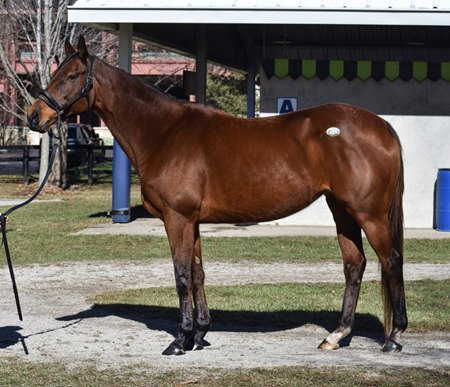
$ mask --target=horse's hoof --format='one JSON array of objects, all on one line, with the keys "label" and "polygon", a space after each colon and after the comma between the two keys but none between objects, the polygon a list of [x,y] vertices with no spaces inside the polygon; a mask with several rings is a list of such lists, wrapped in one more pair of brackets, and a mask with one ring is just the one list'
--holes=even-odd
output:
[{"label": "horse's hoof", "polygon": [[325,339],[325,340],[321,341],[323,342],[318,346],[318,349],[323,350],[336,350],[340,347],[339,346],[331,343]]},{"label": "horse's hoof", "polygon": [[177,343],[172,343],[161,353],[164,355],[170,356],[171,355],[177,356],[179,355],[183,355],[185,354],[185,350]]},{"label": "horse's hoof", "polygon": [[387,340],[382,349],[382,351],[387,353],[390,352],[401,352],[402,348],[403,347],[399,344],[393,341],[389,340],[388,342]]},{"label": "horse's hoof", "polygon": [[211,345],[209,342],[203,339],[201,339],[197,344],[197,341],[194,345],[193,350],[201,350],[205,348],[203,347],[207,347]]}]

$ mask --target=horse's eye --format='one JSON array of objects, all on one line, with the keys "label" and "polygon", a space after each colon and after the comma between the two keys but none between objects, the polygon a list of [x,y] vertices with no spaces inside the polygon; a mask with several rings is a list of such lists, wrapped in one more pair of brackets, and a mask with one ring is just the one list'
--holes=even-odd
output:
[{"label": "horse's eye", "polygon": [[77,79],[79,75],[78,71],[77,73],[74,73],[67,76],[67,78],[68,80],[73,81]]}]

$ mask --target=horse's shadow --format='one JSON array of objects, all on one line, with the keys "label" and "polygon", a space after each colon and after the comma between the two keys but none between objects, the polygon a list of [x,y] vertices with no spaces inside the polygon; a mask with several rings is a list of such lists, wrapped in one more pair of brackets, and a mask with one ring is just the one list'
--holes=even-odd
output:
[{"label": "horse's shadow", "polygon": [[[321,326],[331,333],[336,327],[340,312],[326,310],[313,312],[297,310],[287,311],[260,312],[252,311],[228,311],[216,309],[210,310],[213,323],[211,331],[232,332],[261,332],[261,333],[282,331],[309,325]],[[64,321],[80,320],[94,318],[102,318],[110,316],[115,316],[145,324],[150,330],[164,330],[175,337],[179,321],[179,309],[173,307],[120,304],[108,304],[104,305],[94,304],[92,307],[76,314],[59,317],[57,320]],[[382,324],[378,318],[370,314],[363,314],[357,313],[355,317],[355,326],[351,334],[340,343],[341,346],[348,346],[354,336],[365,337],[382,344],[384,340]]]},{"label": "horse's shadow", "polygon": [[18,343],[24,340],[24,336],[18,331],[22,330],[22,327],[18,326],[3,326],[5,327],[0,327],[0,349],[4,349],[8,347],[13,346]]},{"label": "horse's shadow", "polygon": [[0,328],[0,349],[4,349],[17,344],[20,343],[22,344],[22,347],[25,354],[28,355],[28,349],[25,340],[28,336],[24,336],[19,332],[23,328],[19,326],[5,326]]}]

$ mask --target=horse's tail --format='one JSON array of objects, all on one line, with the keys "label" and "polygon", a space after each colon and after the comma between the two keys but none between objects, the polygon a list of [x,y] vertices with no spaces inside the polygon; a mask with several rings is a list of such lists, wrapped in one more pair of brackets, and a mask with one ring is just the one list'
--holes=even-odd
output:
[{"label": "horse's tail", "polygon": [[[392,242],[393,254],[397,255],[398,259],[401,259],[401,264],[403,264],[403,235],[404,229],[403,220],[403,204],[404,180],[404,173],[401,144],[397,134],[390,124],[386,123],[391,134],[395,139],[398,144],[398,159],[399,165],[397,178],[393,196],[389,209],[388,218]],[[381,279],[382,283],[382,293],[384,304],[384,324],[386,337],[388,337],[392,329],[392,319],[393,315],[392,306],[387,275],[382,271]]]}]

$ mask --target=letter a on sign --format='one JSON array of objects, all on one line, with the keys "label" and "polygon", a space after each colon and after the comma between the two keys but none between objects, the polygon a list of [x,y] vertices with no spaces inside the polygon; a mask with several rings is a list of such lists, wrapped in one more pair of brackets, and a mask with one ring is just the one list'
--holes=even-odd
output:
[{"label": "letter a on sign", "polygon": [[282,114],[290,112],[297,110],[297,98],[292,98],[280,97],[278,98],[277,99],[277,112],[278,114]]}]

